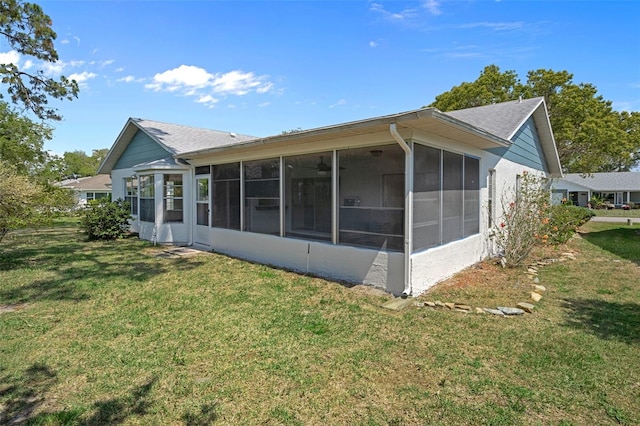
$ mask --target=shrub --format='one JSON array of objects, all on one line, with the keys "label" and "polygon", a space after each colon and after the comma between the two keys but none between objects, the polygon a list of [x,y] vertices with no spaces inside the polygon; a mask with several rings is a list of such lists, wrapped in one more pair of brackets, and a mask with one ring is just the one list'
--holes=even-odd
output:
[{"label": "shrub", "polygon": [[501,251],[501,261],[503,266],[516,267],[523,262],[538,241],[546,243],[548,236],[543,231],[549,222],[548,211],[551,196],[550,192],[545,186],[546,180],[525,172],[522,176],[519,190],[507,191],[502,197],[503,215],[494,227],[495,240]]},{"label": "shrub", "polygon": [[553,244],[561,244],[567,242],[576,232],[578,227],[590,220],[596,214],[588,208],[569,205],[554,205],[549,208],[549,221],[542,231],[548,238],[547,242]]},{"label": "shrub", "polygon": [[89,202],[82,216],[80,226],[87,234],[89,240],[114,240],[125,236],[129,227],[129,222],[132,218],[130,214],[130,209],[129,204],[121,199],[114,201],[110,201],[107,199],[95,200]]},{"label": "shrub", "polygon": [[593,195],[589,201],[589,203],[593,209],[599,209],[604,208],[604,201],[600,197]]}]

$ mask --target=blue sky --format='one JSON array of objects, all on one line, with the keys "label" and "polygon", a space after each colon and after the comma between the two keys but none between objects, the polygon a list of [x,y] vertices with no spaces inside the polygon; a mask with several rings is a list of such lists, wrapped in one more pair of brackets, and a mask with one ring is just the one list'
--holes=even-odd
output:
[{"label": "blue sky", "polygon": [[[415,109],[431,103],[437,95],[465,81],[475,81],[484,67],[495,63],[502,71],[514,70],[524,82],[528,71],[542,68],[573,73],[575,83],[592,83],[617,110],[640,111],[640,1],[455,1],[437,0],[415,1],[161,1],[36,1],[52,19],[60,61],[44,68],[51,77],[62,74],[76,79],[82,87],[78,100],[55,103],[65,120],[55,123],[54,139],[46,143],[45,148],[55,153],[111,147],[129,116],[266,137],[295,128],[305,129]],[[44,66],[17,54],[0,42],[0,61],[8,58],[32,69]]]}]

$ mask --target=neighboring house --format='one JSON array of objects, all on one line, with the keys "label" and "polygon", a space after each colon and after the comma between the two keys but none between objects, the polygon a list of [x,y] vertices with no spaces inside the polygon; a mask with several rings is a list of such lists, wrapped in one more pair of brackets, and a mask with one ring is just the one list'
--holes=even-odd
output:
[{"label": "neighboring house", "polygon": [[65,180],[57,183],[58,186],[69,189],[73,191],[77,201],[78,207],[82,207],[86,206],[87,202],[92,200],[110,197],[112,192],[111,183],[111,176],[107,174],[98,174],[98,175]]},{"label": "neighboring house", "polygon": [[587,207],[592,197],[597,197],[609,205],[619,208],[630,203],[640,204],[640,172],[610,172],[608,173],[595,173],[590,175],[574,174],[567,174],[553,183],[553,199],[554,203],[559,203],[563,199],[570,201],[575,205]]},{"label": "neighboring house", "polygon": [[445,113],[428,108],[263,138],[129,118],[98,171],[112,174],[114,197],[132,200],[133,228],[142,238],[153,242],[194,246],[258,262],[333,279],[378,286],[394,294],[419,294],[443,279],[495,253],[491,239],[492,221],[501,215],[501,196],[514,188],[523,172],[559,178],[561,169],[543,97]]}]

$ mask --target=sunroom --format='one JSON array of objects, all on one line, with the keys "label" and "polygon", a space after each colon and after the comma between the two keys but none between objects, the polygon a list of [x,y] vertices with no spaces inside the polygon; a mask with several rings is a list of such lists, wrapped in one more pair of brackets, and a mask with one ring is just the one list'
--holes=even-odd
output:
[{"label": "sunroom", "polygon": [[[247,259],[331,278],[380,286],[395,294],[412,293],[411,268],[420,267],[421,253],[440,247],[448,247],[443,253],[444,260],[436,269],[447,268],[453,260],[467,266],[482,259],[484,249],[480,233],[481,148],[472,144],[458,143],[404,126],[399,132],[395,121],[345,134],[344,129],[338,129],[320,140],[312,133],[244,144],[233,149],[217,149],[196,153],[187,153],[182,157],[195,166],[196,214],[193,241],[195,245]],[[509,142],[483,139],[481,145],[506,146]],[[465,241],[473,247],[462,249],[449,243]],[[469,133],[468,129],[457,129],[456,136]],[[479,143],[478,137],[467,137],[472,142]]]}]

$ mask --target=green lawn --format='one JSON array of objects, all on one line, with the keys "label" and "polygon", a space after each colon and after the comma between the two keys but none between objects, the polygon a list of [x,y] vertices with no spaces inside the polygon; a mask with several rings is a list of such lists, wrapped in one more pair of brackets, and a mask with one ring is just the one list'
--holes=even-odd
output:
[{"label": "green lawn", "polygon": [[[640,424],[640,227],[592,222],[565,248],[540,251],[537,256],[554,258],[571,249],[577,260],[556,262],[539,269],[540,282],[548,288],[532,315],[510,318],[415,307],[397,313],[380,308],[391,297],[361,286],[349,287],[209,253],[179,258],[160,258],[153,255],[162,249],[134,239],[111,242],[86,242],[72,222],[54,228],[8,234],[0,249],[0,322],[0,424],[23,420],[22,424],[69,425],[138,424],[150,425],[261,424],[403,425],[430,424],[557,425]],[[473,270],[474,285],[454,279],[418,299],[452,301],[487,306],[528,299],[532,281],[519,270],[501,270],[488,263]]]}]

